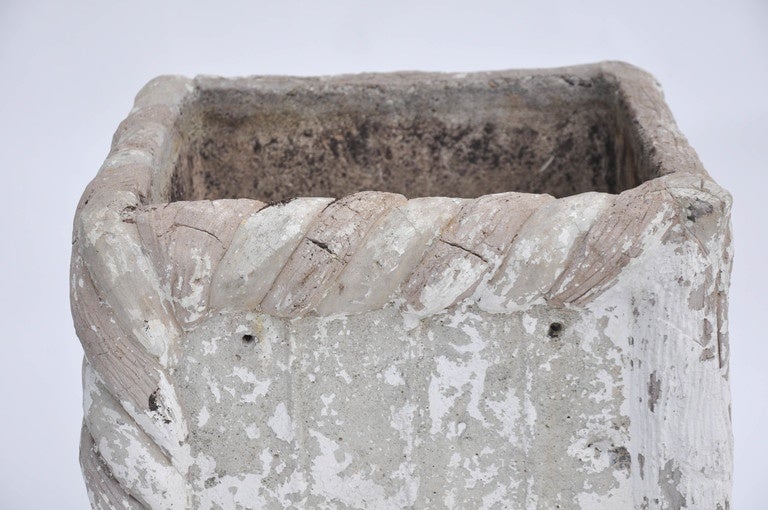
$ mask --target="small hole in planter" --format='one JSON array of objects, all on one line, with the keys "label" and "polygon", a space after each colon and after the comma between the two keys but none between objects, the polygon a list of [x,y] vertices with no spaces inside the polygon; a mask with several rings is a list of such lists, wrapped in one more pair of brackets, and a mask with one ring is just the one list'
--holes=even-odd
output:
[{"label": "small hole in planter", "polygon": [[151,394],[150,395],[148,399],[148,406],[149,410],[153,411],[157,411],[159,410],[159,406],[157,400],[157,395],[159,390],[160,389],[156,390]]},{"label": "small hole in planter", "polygon": [[549,329],[547,335],[551,338],[555,338],[559,337],[563,329],[563,324],[558,322],[554,322],[550,324]]},{"label": "small hole in planter", "polygon": [[246,334],[242,336],[242,339],[244,343],[252,343],[255,339],[254,335],[248,334]]}]

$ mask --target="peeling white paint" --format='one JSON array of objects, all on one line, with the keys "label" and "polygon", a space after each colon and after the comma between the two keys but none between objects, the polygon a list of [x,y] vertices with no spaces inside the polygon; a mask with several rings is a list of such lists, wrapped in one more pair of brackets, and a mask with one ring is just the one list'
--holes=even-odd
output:
[{"label": "peeling white paint", "polygon": [[278,438],[284,441],[289,442],[293,441],[294,437],[294,426],[285,404],[281,402],[276,406],[274,414],[266,422]]},{"label": "peeling white paint", "polygon": [[207,407],[202,407],[199,412],[197,416],[197,427],[200,428],[204,427],[207,423],[210,417]]},{"label": "peeling white paint", "polygon": [[396,366],[392,365],[393,366],[388,367],[384,373],[384,378],[386,383],[392,386],[400,386],[406,384],[399,370]]}]

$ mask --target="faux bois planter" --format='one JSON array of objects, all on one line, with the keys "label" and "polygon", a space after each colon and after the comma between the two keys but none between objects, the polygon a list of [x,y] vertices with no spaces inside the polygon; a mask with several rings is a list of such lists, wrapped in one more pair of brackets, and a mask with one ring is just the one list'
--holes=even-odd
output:
[{"label": "faux bois planter", "polygon": [[75,217],[71,280],[73,316],[85,353],[81,462],[93,508],[523,508],[572,509],[729,508],[732,456],[728,370],[727,297],[731,259],[728,193],[713,182],[676,126],[653,77],[633,66],[613,62],[567,68],[455,74],[401,73],[329,77],[155,78],[138,94],[133,110],[117,129],[109,157],[83,195]]}]

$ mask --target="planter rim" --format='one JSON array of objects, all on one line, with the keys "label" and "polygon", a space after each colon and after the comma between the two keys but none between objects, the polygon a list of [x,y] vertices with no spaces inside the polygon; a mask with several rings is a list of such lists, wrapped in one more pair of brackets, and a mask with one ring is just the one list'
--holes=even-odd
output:
[{"label": "planter rim", "polygon": [[[324,77],[257,76],[236,78],[161,76],[150,81],[136,96],[134,108],[116,131],[111,152],[94,180],[86,188],[75,215],[74,240],[82,239],[95,248],[97,236],[110,235],[110,250],[129,267],[148,263],[144,255],[157,232],[159,218],[167,207],[210,222],[225,209],[238,214],[228,220],[239,227],[232,251],[244,249],[252,239],[244,232],[248,217],[263,216],[275,205],[282,211],[286,224],[303,224],[302,242],[310,242],[328,258],[305,265],[314,255],[293,245],[282,256],[299,261],[273,276],[273,286],[283,286],[283,296],[270,304],[260,288],[263,303],[247,299],[243,292],[256,292],[246,285],[242,292],[229,292],[243,280],[243,268],[233,268],[222,284],[206,290],[213,305],[235,306],[238,300],[278,316],[296,317],[317,309],[320,296],[345,267],[375,224],[392,212],[418,215],[432,209],[444,210],[438,231],[432,232],[427,245],[436,239],[471,262],[462,262],[467,282],[436,282],[430,274],[456,263],[454,253],[439,268],[422,262],[402,285],[399,297],[380,298],[356,307],[349,296],[339,296],[337,304],[320,306],[321,314],[357,313],[403,299],[402,306],[420,316],[434,314],[474,294],[481,301],[476,282],[514,261],[512,246],[530,217],[561,214],[565,207],[576,207],[589,224],[572,241],[584,238],[591,248],[572,260],[559,277],[537,293],[537,298],[558,306],[584,304],[600,292],[586,292],[577,288],[580,279],[590,280],[603,270],[597,266],[614,266],[607,272],[614,276],[642,250],[637,244],[656,213],[690,218],[699,202],[724,211],[730,210],[731,196],[711,179],[673,120],[657,81],[647,72],[624,62],[606,62],[560,68],[462,73],[432,73],[418,72],[370,73]],[[268,204],[254,199],[172,200],[174,165],[181,149],[173,131],[186,110],[208,99],[209,91],[227,91],[246,104],[251,96],[241,91],[258,90],[290,95],[297,89],[341,90],[375,86],[390,90],[409,90],[416,86],[438,89],[485,85],[491,80],[514,80],[530,84],[530,92],[552,102],[545,89],[554,79],[559,86],[590,88],[597,81],[608,87],[608,94],[628,113],[640,163],[653,178],[617,194],[589,192],[556,199],[546,194],[508,192],[484,195],[474,199],[449,199],[441,197],[406,198],[395,193],[363,191],[338,199],[300,198],[292,205]],[[430,283],[439,287],[458,285],[449,299],[428,307]],[[628,214],[635,219],[623,231],[616,231],[612,217]],[[154,271],[147,271],[144,287],[159,290]],[[320,266],[341,261],[342,268],[330,276]],[[296,289],[312,294],[301,306],[294,303]],[[157,246],[154,263],[176,264],[175,259],[165,260]],[[341,239],[339,231],[351,228],[360,235]],[[509,312],[509,305],[493,305],[486,311]],[[290,280],[291,271],[303,276],[301,281]],[[527,232],[529,237],[542,238],[543,232]],[[351,216],[338,213],[351,207],[355,213]],[[613,247],[620,241],[624,247],[617,254]],[[306,271],[315,274],[319,282],[307,277]],[[613,253],[617,256],[603,260],[604,253]],[[431,252],[425,258],[445,256]],[[582,282],[593,291],[594,283]],[[503,234],[487,234],[495,228]],[[98,257],[105,259],[104,247]]]},{"label": "planter rim", "polygon": [[[162,149],[172,136],[176,121],[186,108],[197,103],[203,93],[213,91],[266,91],[289,94],[295,89],[308,87],[325,88],[383,86],[390,90],[402,89],[424,84],[459,87],[495,79],[532,79],[547,77],[557,77],[578,87],[596,80],[604,80],[630,117],[644,166],[655,176],[640,185],[668,175],[695,176],[708,181],[708,186],[716,185],[704,168],[694,150],[679,130],[665,101],[658,81],[649,73],[631,64],[615,61],[553,68],[453,73],[421,72],[415,71],[349,74],[312,77],[257,75],[246,77],[227,77],[200,75],[192,79],[176,75],[161,75],[148,82],[137,94],[133,108],[114,134],[112,148],[98,174],[85,190],[78,206],[78,211],[84,207],[92,194],[102,192],[125,192],[133,195],[129,202],[136,207],[170,202],[174,159],[180,147]],[[725,192],[718,186],[718,195]]]}]

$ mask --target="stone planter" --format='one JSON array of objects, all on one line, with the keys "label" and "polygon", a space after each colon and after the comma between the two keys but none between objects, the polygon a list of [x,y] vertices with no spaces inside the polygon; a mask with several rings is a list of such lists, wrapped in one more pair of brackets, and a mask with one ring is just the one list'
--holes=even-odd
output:
[{"label": "stone planter", "polygon": [[449,75],[410,73],[313,78],[259,77],[237,79],[162,77],[148,83],[115,135],[110,156],[83,195],[75,217],[71,279],[73,316],[84,351],[84,421],[80,459],[94,508],[729,508],[732,466],[726,299],[730,268],[729,194],[712,181],[678,130],[652,76],[624,63],[604,63],[570,68]]}]

